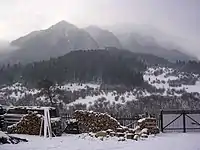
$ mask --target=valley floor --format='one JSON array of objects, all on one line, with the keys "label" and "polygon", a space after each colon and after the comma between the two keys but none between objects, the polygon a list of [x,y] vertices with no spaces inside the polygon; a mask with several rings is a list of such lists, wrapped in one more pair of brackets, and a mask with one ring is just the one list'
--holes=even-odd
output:
[{"label": "valley floor", "polygon": [[19,135],[16,136],[26,138],[30,141],[27,143],[20,143],[16,145],[0,145],[0,149],[3,150],[134,150],[132,149],[139,150],[200,150],[200,146],[199,141],[200,137],[200,133],[167,133],[165,134],[160,134],[155,137],[151,137],[147,139],[138,141],[126,140],[128,141],[120,142],[116,140],[118,139],[112,138],[108,139],[104,141],[100,141],[99,139],[95,139],[87,136],[81,135],[67,135],[50,139],[46,139],[42,137],[35,136]]}]

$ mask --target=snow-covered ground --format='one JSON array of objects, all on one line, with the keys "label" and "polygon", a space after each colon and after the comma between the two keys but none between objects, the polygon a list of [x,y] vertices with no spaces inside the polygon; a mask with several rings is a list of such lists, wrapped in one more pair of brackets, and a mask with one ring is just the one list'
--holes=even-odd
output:
[{"label": "snow-covered ground", "polygon": [[[65,91],[69,91],[68,96],[70,92],[79,91],[81,93],[72,95],[78,95],[75,100],[74,98],[71,103],[67,104],[58,98],[60,103],[61,103],[65,106],[71,106],[77,104],[86,104],[86,106],[92,105],[99,100],[104,102],[108,102],[111,104],[115,103],[116,104],[125,104],[126,102],[141,99],[139,98],[152,95],[173,96],[181,96],[185,92],[191,93],[196,92],[200,93],[200,80],[197,74],[190,74],[182,72],[179,72],[171,68],[157,67],[149,68],[145,71],[144,76],[144,80],[156,88],[161,90],[156,91],[152,90],[151,93],[147,92],[147,89],[133,89],[133,91],[118,94],[116,91],[111,91],[107,93],[104,91],[100,91],[100,85],[96,84],[88,83],[84,84],[76,83],[71,83],[62,85],[58,85],[55,87]],[[5,101],[11,104],[15,104],[14,103],[28,95],[34,95],[38,103],[39,102],[45,102],[49,99],[43,95],[37,95],[40,91],[36,89],[29,89],[21,84],[16,82],[15,84],[8,86],[0,88],[0,98]],[[197,81],[194,85],[181,84],[177,86],[172,86],[169,84],[179,84],[179,80],[181,80],[184,78],[189,79]],[[83,92],[83,88],[85,92],[89,88],[87,95],[81,96]]]},{"label": "snow-covered ground", "polygon": [[19,137],[26,138],[30,141],[27,143],[23,143],[23,142],[16,145],[10,145],[12,144],[4,145],[0,145],[0,149],[3,150],[131,150],[135,149],[136,150],[200,150],[200,143],[199,145],[200,134],[198,133],[171,133],[169,134],[160,134],[154,137],[151,137],[147,139],[138,141],[129,140],[120,142],[116,139],[114,138],[110,138],[103,141],[96,139],[93,138],[76,135],[67,135],[50,139],[46,139],[42,137],[34,136],[20,135],[16,135]]},{"label": "snow-covered ground", "polygon": [[122,95],[119,96],[118,100],[115,99],[116,95],[117,97],[117,92],[115,91],[111,92],[107,92],[109,93],[102,92],[100,95],[96,96],[87,96],[87,97],[83,99],[84,98],[80,98],[73,102],[68,105],[70,106],[76,104],[86,104],[87,106],[92,105],[94,104],[96,100],[103,98],[106,100],[103,102],[110,102],[110,104],[114,104],[112,103],[119,104],[123,104],[127,102],[128,101],[132,101],[137,100],[136,96],[131,92],[126,92]]},{"label": "snow-covered ground", "polygon": [[9,98],[14,99],[17,101],[25,96],[25,95],[30,94],[34,95],[35,94],[39,93],[39,90],[35,89],[28,89],[20,83],[15,83],[15,84],[8,86],[6,86],[0,89],[0,96],[4,97],[5,96],[9,96]]},{"label": "snow-covered ground", "polygon": [[96,84],[86,83],[88,84],[81,84],[73,83],[71,84],[67,84],[60,86],[60,89],[68,91],[76,91],[84,89],[87,89],[89,86],[89,88],[98,89],[100,88],[100,85]]},{"label": "snow-covered ground", "polygon": [[[191,75],[195,78],[198,78],[198,80],[195,85],[182,85],[178,87],[173,87],[169,85],[168,81],[171,81],[180,79],[184,77],[188,77],[184,74],[184,72],[177,73],[176,75],[172,73],[175,71],[175,70],[171,68],[158,67],[156,68],[150,68],[145,72],[144,76],[144,80],[148,82],[150,84],[156,87],[157,88],[162,88],[166,90],[171,89],[180,90],[184,90],[190,93],[193,92],[200,92],[200,79],[199,79],[197,74],[193,74]],[[156,76],[154,73],[160,70],[164,71],[160,74]],[[165,93],[166,95],[166,92]]]}]

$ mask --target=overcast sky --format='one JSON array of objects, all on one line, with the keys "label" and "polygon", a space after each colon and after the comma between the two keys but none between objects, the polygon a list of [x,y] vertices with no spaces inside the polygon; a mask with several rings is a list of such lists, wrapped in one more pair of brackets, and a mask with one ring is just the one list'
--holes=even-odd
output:
[{"label": "overcast sky", "polygon": [[167,33],[184,39],[183,43],[189,47],[192,46],[191,51],[197,52],[200,51],[200,46],[199,42],[200,36],[200,0],[0,0],[0,39],[9,40],[15,39],[32,31],[46,28],[61,20],[65,20],[80,27],[92,24],[94,24],[102,26],[121,23],[149,24]]}]

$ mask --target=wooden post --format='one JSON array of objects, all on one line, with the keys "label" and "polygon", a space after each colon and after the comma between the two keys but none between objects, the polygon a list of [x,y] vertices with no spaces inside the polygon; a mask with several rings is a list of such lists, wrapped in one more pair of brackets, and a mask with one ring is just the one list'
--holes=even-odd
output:
[{"label": "wooden post", "polygon": [[52,137],[52,133],[51,122],[50,113],[48,108],[47,115],[48,120],[47,118],[48,124],[48,128],[49,134],[48,132],[50,139]]},{"label": "wooden post", "polygon": [[42,118],[41,121],[40,134],[41,137],[42,135],[42,131],[44,122],[44,118]]},{"label": "wooden post", "polygon": [[185,111],[183,111],[183,132],[186,133],[186,124],[185,115]]},{"label": "wooden post", "polygon": [[44,136],[45,138],[50,137],[52,137],[52,133],[51,124],[50,117],[49,108],[45,108],[44,111]]},{"label": "wooden post", "polygon": [[160,124],[161,132],[163,132],[164,131],[163,126],[163,110],[161,110],[160,117]]}]

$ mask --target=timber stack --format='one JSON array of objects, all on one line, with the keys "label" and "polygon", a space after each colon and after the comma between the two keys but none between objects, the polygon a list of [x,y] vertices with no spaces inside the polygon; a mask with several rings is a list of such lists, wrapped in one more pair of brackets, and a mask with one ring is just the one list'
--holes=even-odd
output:
[{"label": "timber stack", "polygon": [[41,123],[42,115],[39,115],[35,113],[30,113],[26,115],[20,120],[21,121],[17,123],[8,127],[8,133],[11,134],[24,134],[35,135],[39,135],[41,126]]},{"label": "timber stack", "polygon": [[[43,131],[43,128],[41,129],[41,124],[43,116],[43,115],[38,114],[33,112],[29,112],[29,114],[25,115],[19,122],[13,125],[9,126],[8,127],[7,132],[10,134],[22,134],[35,135],[39,135],[41,130]],[[54,135],[59,136],[63,135],[62,134],[61,122],[60,118],[53,118],[55,119],[51,119],[51,124],[52,130]]]},{"label": "timber stack", "polygon": [[115,119],[109,115],[105,113],[94,112],[92,111],[79,110],[74,112],[74,118],[78,121],[79,131],[82,133],[94,132],[95,133],[99,131],[104,131],[110,129],[114,131],[121,127],[120,123]]},{"label": "timber stack", "polygon": [[141,129],[148,129],[149,134],[158,134],[159,133],[159,129],[157,125],[157,121],[156,118],[152,118],[148,117],[149,118],[143,118],[139,120],[138,121],[138,125],[140,128]]}]

